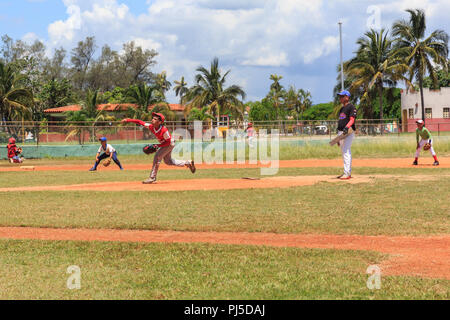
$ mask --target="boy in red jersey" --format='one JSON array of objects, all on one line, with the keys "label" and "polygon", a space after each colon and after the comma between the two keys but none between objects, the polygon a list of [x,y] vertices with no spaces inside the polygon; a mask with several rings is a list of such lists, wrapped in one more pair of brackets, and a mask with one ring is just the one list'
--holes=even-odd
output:
[{"label": "boy in red jersey", "polygon": [[17,147],[15,138],[11,138],[9,139],[9,143],[7,146],[7,154],[8,158],[11,163],[22,163],[24,160],[25,159],[19,155],[22,153],[22,149],[18,147]]},{"label": "boy in red jersey", "polygon": [[135,119],[126,119],[122,120],[122,123],[127,123],[131,122],[148,128],[155,136],[159,142],[158,149],[155,154],[151,173],[149,178],[142,183],[149,184],[156,182],[157,173],[162,159],[168,165],[182,167],[186,166],[190,169],[192,173],[195,173],[196,169],[193,161],[189,160],[185,161],[181,160],[172,159],[171,155],[172,151],[175,146],[175,142],[168,130],[163,124],[165,120],[164,114],[156,113],[152,113],[152,119],[151,123],[146,123],[143,121]]}]

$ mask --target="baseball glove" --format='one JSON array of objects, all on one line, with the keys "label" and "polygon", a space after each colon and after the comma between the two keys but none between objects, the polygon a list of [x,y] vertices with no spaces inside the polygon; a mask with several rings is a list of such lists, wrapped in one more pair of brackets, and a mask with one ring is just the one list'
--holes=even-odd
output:
[{"label": "baseball glove", "polygon": [[148,155],[154,153],[158,150],[158,147],[156,145],[152,144],[153,145],[147,145],[143,148],[143,152]]},{"label": "baseball glove", "polygon": [[431,144],[429,143],[427,143],[425,144],[423,149],[426,151],[430,149],[431,148]]},{"label": "baseball glove", "polygon": [[106,159],[103,163],[103,166],[106,167],[108,167],[111,163],[111,158]]},{"label": "baseball glove", "polygon": [[17,155],[22,153],[23,152],[22,148],[19,147],[17,150],[16,155],[17,153]]}]

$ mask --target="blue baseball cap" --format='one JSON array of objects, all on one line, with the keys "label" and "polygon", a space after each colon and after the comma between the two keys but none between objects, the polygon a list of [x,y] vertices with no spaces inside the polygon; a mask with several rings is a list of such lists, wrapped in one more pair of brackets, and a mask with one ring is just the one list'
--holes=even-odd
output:
[{"label": "blue baseball cap", "polygon": [[343,92],[338,93],[338,96],[346,96],[350,97],[351,95],[349,91],[345,90],[341,91]]},{"label": "blue baseball cap", "polygon": [[104,142],[108,141],[107,140],[107,138],[105,137],[101,137],[99,140],[99,141]]}]

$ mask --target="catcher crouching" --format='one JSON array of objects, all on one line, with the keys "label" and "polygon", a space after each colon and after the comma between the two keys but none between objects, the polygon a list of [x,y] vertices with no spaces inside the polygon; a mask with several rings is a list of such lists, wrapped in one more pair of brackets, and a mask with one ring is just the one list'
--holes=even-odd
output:
[{"label": "catcher crouching", "polygon": [[170,166],[186,167],[190,169],[193,174],[196,170],[194,161],[188,160],[187,161],[172,159],[172,151],[175,146],[175,142],[167,128],[163,125],[165,118],[163,114],[159,113],[152,113],[152,119],[151,123],[146,123],[143,121],[135,119],[125,119],[121,121],[124,123],[134,123],[148,128],[158,140],[160,144],[154,145],[148,145],[144,147],[143,151],[147,154],[155,153],[152,169],[149,178],[142,183],[149,184],[156,182],[158,172],[161,161],[163,161]]},{"label": "catcher crouching", "polygon": [[[418,160],[422,147],[426,152],[426,150],[430,150],[430,152],[434,159],[433,165],[438,167],[439,163],[436,154],[432,145],[433,144],[432,137],[430,131],[424,126],[424,122],[423,120],[419,120],[417,121],[416,122],[417,126],[416,133],[416,138],[417,144],[415,156],[415,161],[414,159],[413,165],[418,165]],[[421,139],[419,142],[419,137],[421,137]]]},{"label": "catcher crouching", "polygon": [[117,153],[115,149],[109,144],[107,144],[107,139],[106,137],[102,137],[98,140],[102,143],[97,153],[96,157],[96,161],[94,165],[89,171],[96,171],[98,166],[102,160],[106,159],[103,165],[106,167],[110,165],[112,160],[119,166],[120,170],[124,170],[120,162],[117,157]]},{"label": "catcher crouching", "polygon": [[7,154],[8,158],[11,163],[22,163],[24,160],[23,156],[21,155],[22,153],[22,148],[21,148],[16,145],[16,141],[13,137],[9,139],[9,143],[7,146]]}]

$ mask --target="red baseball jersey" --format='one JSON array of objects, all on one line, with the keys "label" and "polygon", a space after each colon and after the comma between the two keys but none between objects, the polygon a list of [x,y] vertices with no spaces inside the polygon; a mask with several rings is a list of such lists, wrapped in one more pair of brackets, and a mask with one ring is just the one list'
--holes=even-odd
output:
[{"label": "red baseball jersey", "polygon": [[130,122],[132,122],[148,128],[155,136],[160,143],[157,147],[164,147],[168,146],[172,144],[172,137],[170,133],[166,127],[162,125],[156,130],[152,124],[150,123],[146,123],[140,120],[132,119],[128,119],[125,121]]},{"label": "red baseball jersey", "polygon": [[17,155],[18,147],[14,144],[8,144],[7,147],[7,155],[9,159],[10,159],[16,156]]}]

